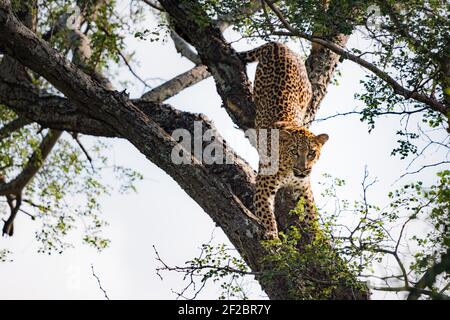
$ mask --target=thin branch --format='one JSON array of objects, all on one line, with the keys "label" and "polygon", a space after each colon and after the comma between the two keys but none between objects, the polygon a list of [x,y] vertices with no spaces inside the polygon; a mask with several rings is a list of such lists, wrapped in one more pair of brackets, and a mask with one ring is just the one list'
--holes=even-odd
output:
[{"label": "thin branch", "polygon": [[98,285],[100,289],[103,293],[106,299],[109,300],[110,300],[105,289],[102,286],[100,279],[96,274],[94,268],[95,267],[91,264],[92,275],[94,276],[97,281]]},{"label": "thin branch", "polygon": [[33,122],[29,120],[22,117],[19,117],[8,123],[1,128],[0,129],[0,140],[1,140],[7,137],[12,133]]},{"label": "thin branch", "polygon": [[20,209],[18,210],[31,218],[31,220],[36,220],[36,216],[23,209]]},{"label": "thin branch", "polygon": [[371,287],[371,289],[379,291],[395,292],[399,293],[400,292],[408,292],[417,294],[421,295],[422,294],[426,295],[436,300],[450,300],[450,296],[428,290],[422,289],[417,289],[410,287],[392,287],[386,286],[388,287]]},{"label": "thin branch", "polygon": [[137,80],[143,84],[145,88],[150,88],[151,86],[147,84],[147,82],[138,75],[133,68],[129,62],[127,58],[123,53],[122,51],[117,48],[115,48],[115,50],[119,55],[122,59],[127,67],[131,73]]},{"label": "thin branch", "polygon": [[[196,272],[202,270],[206,270],[223,271],[229,273],[233,273],[243,275],[259,275],[263,274],[262,272],[244,271],[234,268],[227,266],[220,266],[205,264],[207,265],[191,266],[183,267],[177,266],[171,267],[165,266],[162,268],[158,268],[155,270],[160,271],[164,270],[169,271],[173,271],[181,273],[187,273]],[[285,274],[287,273],[282,273]]]},{"label": "thin branch", "polygon": [[415,174],[420,172],[425,169],[432,167],[441,166],[439,165],[448,164],[450,163],[450,161],[442,161],[437,163],[425,165],[421,167],[421,168],[414,171],[408,172],[405,173],[400,176],[396,181],[397,181],[406,176],[409,175]]},{"label": "thin branch", "polygon": [[211,76],[211,74],[207,71],[207,67],[204,65],[198,65],[193,68],[165,82],[159,86],[144,94],[142,97],[143,100],[157,103],[161,103],[169,98],[174,96],[183,90]]},{"label": "thin branch", "polygon": [[89,154],[87,150],[83,145],[81,142],[77,133],[72,134],[72,136],[77,143],[80,148],[85,155],[90,164],[93,171],[95,171],[95,168],[93,164],[93,160],[91,156]]},{"label": "thin branch", "polygon": [[[227,275],[231,276],[231,281],[236,280],[232,277],[252,275],[262,275],[264,272],[255,272],[238,269],[230,266],[230,259],[226,265],[204,264],[201,262],[205,253],[204,245],[202,248],[198,257],[189,262],[190,265],[181,267],[177,266],[172,267],[166,264],[153,244],[153,248],[156,256],[156,260],[163,266],[156,268],[156,273],[162,281],[161,271],[171,271],[183,274],[183,280],[188,282],[180,292],[173,291],[177,296],[185,299],[194,300],[203,289],[210,278],[213,278],[214,274],[221,278]],[[189,298],[184,295],[190,288],[193,292],[193,296]],[[208,245],[212,242],[213,234],[212,234],[211,239],[205,244]],[[197,286],[197,279],[200,279],[200,287]]]},{"label": "thin branch", "polygon": [[[374,112],[374,115],[378,116],[387,115],[398,115],[400,116],[409,115],[422,112],[428,109],[427,107],[426,107],[414,110],[394,111],[388,111]],[[363,115],[363,112],[359,111],[348,111],[350,112],[336,113],[334,114],[326,117],[313,120],[311,120],[308,124],[312,122],[319,122],[324,121],[338,117],[352,115]]]},{"label": "thin branch", "polygon": [[4,183],[0,183],[0,195],[19,194],[25,187],[33,178],[39,170],[55,145],[62,133],[61,131],[54,130],[50,130],[41,142],[37,150],[33,152],[33,153],[29,159],[27,164],[20,174],[12,180],[8,182]]},{"label": "thin branch", "polygon": [[40,210],[50,211],[51,209],[50,207],[39,204],[34,203],[32,200],[28,199],[22,199],[23,202],[31,206],[32,207],[37,209]]},{"label": "thin branch", "polygon": [[450,249],[448,249],[446,253],[442,255],[440,261],[434,264],[429,268],[427,270],[411,291],[407,299],[410,300],[417,300],[424,289],[428,287],[431,289],[436,281],[437,276],[442,273],[450,274]]}]

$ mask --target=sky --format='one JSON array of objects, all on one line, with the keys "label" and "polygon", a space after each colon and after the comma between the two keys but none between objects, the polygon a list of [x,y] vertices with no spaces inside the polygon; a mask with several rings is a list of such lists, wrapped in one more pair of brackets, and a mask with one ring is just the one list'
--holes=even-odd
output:
[{"label": "sky", "polygon": [[[109,139],[112,146],[110,157],[115,164],[130,167],[142,173],[145,178],[138,185],[138,193],[124,195],[117,193],[101,199],[104,215],[110,225],[105,228],[105,235],[112,240],[111,247],[100,253],[89,247],[77,243],[78,239],[74,237],[76,245],[62,254],[49,256],[37,253],[37,245],[34,238],[37,225],[23,214],[16,218],[14,238],[0,238],[0,248],[11,249],[13,262],[0,264],[0,299],[105,299],[92,272],[93,267],[110,299],[174,299],[178,296],[172,291],[180,291],[184,285],[181,275],[171,272],[161,272],[162,280],[155,271],[160,265],[155,258],[154,246],[167,264],[180,266],[198,255],[200,246],[213,236],[213,243],[230,243],[222,231],[216,227],[207,214],[166,174],[150,162],[129,143],[118,139]],[[313,189],[319,205],[327,201],[319,195],[323,189],[319,182],[323,173],[346,179],[347,183],[342,195],[350,199],[361,199],[361,183],[365,169],[378,181],[372,190],[371,197],[376,202],[385,203],[387,192],[409,181],[409,176],[397,181],[409,161],[390,156],[391,151],[396,145],[395,133],[399,124],[399,118],[384,118],[379,120],[375,129],[369,134],[365,123],[360,122],[357,116],[351,115],[314,123],[311,130],[317,134],[326,132],[330,137],[322,152],[321,157],[312,174]],[[173,106],[185,111],[202,113],[208,116],[231,146],[256,169],[258,157],[241,131],[237,130],[221,105],[213,80],[209,78],[166,101]],[[192,64],[177,53],[170,39],[165,42],[140,41],[129,36],[126,40],[128,52],[136,51],[134,70],[144,78],[169,79],[191,68]],[[339,85],[331,85],[319,111],[318,119],[351,110],[362,104],[353,98],[355,93],[361,90],[360,81],[367,72],[352,62],[346,61],[339,66],[342,75],[339,79]],[[128,88],[133,98],[143,93],[143,87],[129,72],[127,68],[120,66],[114,79],[116,87],[120,88],[119,80],[129,80],[132,84]],[[249,298],[261,299],[266,297],[255,281],[248,279],[245,284]],[[209,285],[198,297],[202,299],[216,299],[219,295],[218,285]],[[434,174],[438,169],[428,169],[413,177],[430,183],[434,181]],[[243,41],[234,42],[233,46],[239,51],[250,49],[256,45]],[[353,36],[349,45],[362,47],[370,45],[358,36]],[[439,152],[423,156],[422,163],[429,163],[439,158]],[[240,39],[236,33],[227,30],[226,37],[232,41]],[[156,27],[155,20],[149,14],[144,26]],[[397,297],[376,292],[373,297],[379,299]],[[253,79],[255,64],[248,67],[249,77]],[[290,42],[291,49],[299,52],[299,46]],[[114,183],[113,176],[104,176],[106,180]],[[162,80],[153,80],[155,86]],[[93,138],[84,137],[84,142]]]}]

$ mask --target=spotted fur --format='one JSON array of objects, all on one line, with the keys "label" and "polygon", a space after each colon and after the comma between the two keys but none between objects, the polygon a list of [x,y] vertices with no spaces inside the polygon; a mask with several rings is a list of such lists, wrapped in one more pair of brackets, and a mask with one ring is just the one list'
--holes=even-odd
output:
[{"label": "spotted fur", "polygon": [[[277,173],[273,175],[260,174],[265,165],[260,162],[256,185],[255,202],[255,212],[265,229],[267,238],[273,239],[278,237],[278,230],[274,212],[275,195],[280,188],[285,185],[291,185],[303,196],[305,203],[304,220],[309,221],[315,219],[316,213],[309,178],[313,166],[319,158],[321,148],[328,139],[328,135],[322,134],[317,136],[302,126],[304,115],[311,100],[312,92],[306,69],[302,60],[285,45],[278,43],[269,43],[250,51],[239,54],[245,62],[258,62],[253,90],[256,107],[256,118],[255,125],[256,129],[268,129],[270,137],[270,129],[279,129],[279,165]],[[269,154],[272,145],[268,143]]]}]

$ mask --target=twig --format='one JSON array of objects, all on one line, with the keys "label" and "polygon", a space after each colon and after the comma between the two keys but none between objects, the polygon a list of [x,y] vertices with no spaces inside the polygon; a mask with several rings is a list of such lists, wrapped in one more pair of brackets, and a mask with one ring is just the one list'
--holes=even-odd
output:
[{"label": "twig", "polygon": [[204,65],[198,65],[193,68],[165,82],[159,86],[154,88],[141,96],[142,99],[148,101],[160,103],[174,96],[183,90],[207,78],[212,75],[207,71],[207,67]]},{"label": "twig", "polygon": [[[177,295],[177,299],[180,298],[191,300],[195,299],[200,293],[206,285],[212,274],[221,273],[220,277],[228,276],[232,277],[231,281],[235,281],[237,277],[251,275],[262,275],[262,272],[255,272],[242,270],[231,266],[231,261],[229,260],[227,264],[218,265],[212,264],[203,264],[202,261],[204,254],[211,255],[211,252],[205,252],[205,245],[210,245],[214,238],[214,230],[210,239],[201,249],[199,256],[191,261],[187,262],[188,266],[170,266],[164,262],[154,245],[152,246],[156,256],[156,260],[163,266],[156,268],[156,273],[162,281],[163,279],[160,271],[171,271],[183,274],[183,280],[187,282],[183,289],[179,292],[172,290],[171,291]],[[187,297],[185,294],[190,288],[193,292],[192,297]],[[201,279],[199,284],[197,279]]]},{"label": "twig", "polygon": [[[417,113],[422,112],[428,109],[429,108],[419,108],[421,109],[414,110],[394,111],[388,111],[374,112],[374,115],[378,116],[387,115],[400,115],[400,116],[413,114]],[[348,112],[338,113],[326,117],[313,120],[306,124],[308,124],[314,122],[319,122],[328,120],[334,118],[343,116],[354,115],[360,115],[364,114],[360,111],[350,111]]]},{"label": "twig", "polygon": [[398,287],[391,287],[387,286],[389,287],[371,287],[371,289],[379,291],[398,292],[396,293],[403,292],[407,292],[419,294],[423,294],[427,295],[432,298],[438,300],[450,300],[450,296],[443,294],[424,289],[418,289],[411,287],[404,287],[406,286]]},{"label": "twig", "polygon": [[20,211],[31,218],[31,220],[35,220],[36,218],[36,216],[28,212],[23,209],[19,209],[19,211]]},{"label": "twig", "polygon": [[79,137],[77,133],[73,133],[72,136],[74,140],[75,140],[82,151],[85,155],[90,164],[93,171],[95,171],[95,168],[93,164],[93,160],[91,156],[90,156],[88,152],[79,139]]},{"label": "twig", "polygon": [[1,128],[0,129],[0,140],[1,140],[7,137],[13,132],[31,123],[32,122],[22,117],[19,117],[8,123]]},{"label": "twig", "polygon": [[146,88],[151,88],[151,86],[147,84],[147,82],[143,79],[136,73],[131,65],[128,61],[127,57],[122,53],[122,51],[115,47],[116,51],[122,59],[129,70],[138,81],[142,83]]},{"label": "twig", "polygon": [[91,264],[92,275],[95,277],[98,283],[98,285],[100,289],[103,293],[106,299],[109,300],[110,300],[107,294],[107,293],[103,287],[102,288],[101,282],[99,278],[96,274],[94,268],[95,267]]},{"label": "twig", "polygon": [[410,175],[418,173],[427,168],[439,166],[443,164],[449,164],[450,162],[450,161],[442,161],[437,163],[425,165],[421,167],[421,168],[415,171],[409,172],[407,172],[401,175],[396,181],[396,182],[402,178],[408,175]]}]

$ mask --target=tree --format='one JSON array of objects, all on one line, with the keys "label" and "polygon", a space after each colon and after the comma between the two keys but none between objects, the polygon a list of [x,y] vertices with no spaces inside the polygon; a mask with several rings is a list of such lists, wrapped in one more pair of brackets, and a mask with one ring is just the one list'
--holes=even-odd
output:
[{"label": "tree", "polygon": [[[253,128],[254,104],[245,66],[221,32],[231,25],[245,37],[282,40],[294,38],[311,45],[306,64],[314,95],[303,125],[310,126],[341,61],[347,58],[372,72],[365,82],[366,91],[358,95],[366,106],[362,111],[354,110],[373,130],[376,118],[382,115],[409,116],[420,113],[430,128],[448,128],[449,104],[449,28],[445,1],[298,1],[171,0],[130,2],[134,19],[139,19],[142,5],[150,5],[161,18],[161,27],[169,32],[179,52],[196,64],[191,70],[149,91],[137,99],[131,99],[126,92],[115,91],[105,75],[110,62],[127,61],[123,42],[118,31],[135,22],[122,20],[114,14],[114,1],[66,1],[0,0],[0,51],[3,55],[0,67],[1,138],[0,195],[5,197],[10,209],[2,233],[13,235],[13,220],[19,211],[26,212],[25,205],[37,208],[40,215],[52,215],[54,223],[43,228],[41,240],[48,249],[62,250],[65,246],[60,237],[69,230],[75,216],[59,214],[67,186],[85,196],[86,209],[78,211],[92,218],[93,224],[87,230],[85,241],[101,248],[109,244],[96,233],[104,224],[98,216],[97,195],[108,190],[90,172],[90,162],[95,161],[80,141],[79,134],[125,139],[176,181],[222,229],[271,299],[368,299],[369,290],[360,277],[361,265],[353,266],[345,256],[363,255],[365,251],[376,253],[384,249],[354,245],[353,236],[368,224],[361,224],[347,238],[353,251],[342,252],[327,235],[326,226],[306,225],[299,218],[302,208],[296,201],[302,197],[287,188],[278,193],[276,212],[279,228],[284,233],[279,242],[263,241],[262,229],[252,213],[255,173],[245,161],[231,149],[206,117],[174,109],[163,101],[207,77],[213,77],[224,107],[236,126],[243,130]],[[180,146],[171,135],[174,130],[183,129],[193,135],[196,122],[203,132],[211,129],[229,164],[203,163],[194,152],[194,141]],[[434,243],[442,243],[443,247],[421,265],[432,271],[424,271],[424,279],[404,286],[413,295],[421,295],[436,282],[436,276],[448,270],[448,259],[444,249],[448,245],[447,228]],[[416,136],[406,127],[399,129],[399,147],[392,152],[405,157],[411,153],[419,154],[412,141]],[[374,52],[368,52],[346,47],[350,35],[362,30],[374,41]],[[445,212],[434,217],[444,217],[448,198],[447,177],[443,174],[444,183],[438,187],[440,200],[426,203]],[[126,189],[131,187],[140,174],[118,167]],[[188,164],[178,165],[171,158],[173,149],[182,152]],[[146,39],[160,36],[155,30],[140,30],[135,36]],[[71,134],[79,149],[61,137],[63,131]],[[238,266],[225,272],[248,273],[239,261]],[[79,12],[67,9],[76,4]],[[203,151],[209,143],[202,141]],[[361,211],[368,215],[368,207]]]}]

